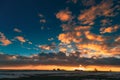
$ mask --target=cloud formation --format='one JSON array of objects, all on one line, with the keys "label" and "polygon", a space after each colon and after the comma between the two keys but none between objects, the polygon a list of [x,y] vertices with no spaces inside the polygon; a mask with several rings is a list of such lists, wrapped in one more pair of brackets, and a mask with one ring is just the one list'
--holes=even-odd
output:
[{"label": "cloud formation", "polygon": [[1,32],[0,33],[0,41],[2,44],[0,45],[6,46],[12,43],[11,41],[7,39],[5,35]]},{"label": "cloud formation", "polygon": [[[117,41],[119,41],[119,37],[120,36],[116,35],[113,37],[112,38],[110,33],[114,32],[116,32],[117,33],[120,27],[118,24],[113,23],[113,17],[117,16],[119,12],[118,9],[119,11],[120,6],[116,4],[117,5],[115,5],[113,0],[102,0],[98,3],[96,5],[96,2],[91,2],[96,0],[92,0],[88,1],[86,0],[87,1],[81,1],[86,4],[83,4],[83,6],[87,6],[88,8],[83,10],[79,10],[81,11],[80,14],[72,19],[67,19],[68,22],[65,22],[61,20],[62,21],[62,25],[61,25],[63,32],[58,35],[58,40],[62,41],[60,42],[67,45],[74,45],[71,48],[62,46],[62,49],[60,46],[60,51],[66,52],[71,50],[73,52],[77,52],[75,51],[81,52],[80,57],[92,58],[92,57],[96,58],[107,57],[111,57],[116,56],[116,58],[119,54],[119,52],[120,46],[119,48],[120,43]],[[103,34],[105,33],[109,33],[108,35]],[[90,5],[86,3],[85,2],[91,3],[90,4]],[[74,15],[74,11],[69,11],[73,13]]]},{"label": "cloud formation", "polygon": [[113,8],[113,1],[111,0],[105,0],[107,1],[103,0],[101,2],[101,3],[95,6],[90,7],[90,8],[83,11],[82,12],[78,17],[78,20],[82,21],[81,22],[81,24],[86,24],[91,25],[95,24],[94,20],[95,21],[96,18],[97,20],[98,16],[102,16],[109,17],[115,16],[117,14],[113,11],[118,7],[114,6]]},{"label": "cloud formation", "polygon": [[[79,4],[79,2],[83,3],[79,9],[80,10],[64,9],[61,10],[56,13],[56,18],[60,20],[62,24],[61,25],[62,31],[58,36],[58,40],[59,40],[57,44],[53,43],[49,44],[38,45],[33,48],[37,50],[39,49],[43,52],[42,53],[36,54],[29,56],[25,57],[25,56],[16,55],[0,54],[0,67],[3,66],[11,66],[30,65],[41,65],[39,64],[46,65],[64,65],[77,66],[81,64],[84,65],[109,65],[120,66],[120,39],[119,32],[120,27],[119,23],[115,22],[113,22],[115,17],[120,14],[119,13],[118,8],[120,9],[119,5],[114,4],[113,0],[103,0],[96,2],[98,3],[94,2],[97,0],[70,0],[68,1],[72,1],[74,6]],[[0,43],[2,43],[2,45],[6,46],[12,43],[10,40],[8,40],[4,34],[0,32]],[[16,39],[22,43],[28,42],[26,43],[33,45],[35,45],[33,43],[26,39],[22,36],[16,36],[15,39]],[[40,14],[39,15],[41,24],[46,22],[44,15]],[[54,41],[52,40],[57,41],[53,39],[55,38],[48,38],[48,43]],[[15,27],[14,31],[17,32],[22,32],[22,31]],[[42,25],[41,30],[45,29],[44,25]],[[27,50],[33,49],[27,47],[21,46],[23,47],[29,49]],[[114,34],[114,33],[118,33],[118,34]],[[72,15],[74,14],[75,16]],[[46,52],[48,53],[43,53]]]},{"label": "cloud formation", "polygon": [[15,38],[21,42],[23,43],[26,42],[25,38],[21,36],[16,36]]},{"label": "cloud formation", "polygon": [[72,14],[69,10],[62,10],[60,11],[56,14],[56,18],[60,19],[62,21],[67,21],[71,19],[72,19],[71,13]]},{"label": "cloud formation", "polygon": [[52,50],[56,48],[56,44],[54,43],[53,43],[49,45],[39,45],[38,47],[43,50]]},{"label": "cloud formation", "polygon": [[99,41],[105,41],[105,38],[103,36],[99,35],[96,35],[89,32],[91,31],[86,31],[85,34],[86,38],[90,40]]},{"label": "cloud formation", "polygon": [[74,54],[70,56],[66,56],[65,53],[61,52],[60,52],[56,54],[54,53],[52,53],[48,54],[44,53],[33,55],[27,57],[23,56],[14,55],[0,54],[0,67],[4,67],[7,66],[5,67],[9,66],[7,67],[14,66],[23,66],[28,65],[26,66],[31,65],[41,65],[39,64],[44,65],[56,65],[71,66],[79,66],[80,64],[84,66],[89,65],[107,65],[118,66],[120,65],[119,62],[120,64],[120,59],[112,57],[106,58],[101,58],[97,59],[91,58],[79,58],[79,56],[75,56],[81,54],[79,53],[74,53]]},{"label": "cloud formation", "polygon": [[22,32],[20,29],[16,28],[14,28],[14,31],[19,33]]},{"label": "cloud formation", "polygon": [[117,31],[120,27],[119,25],[114,25],[116,26],[106,27],[108,28],[103,27],[100,29],[101,33],[111,33]]}]

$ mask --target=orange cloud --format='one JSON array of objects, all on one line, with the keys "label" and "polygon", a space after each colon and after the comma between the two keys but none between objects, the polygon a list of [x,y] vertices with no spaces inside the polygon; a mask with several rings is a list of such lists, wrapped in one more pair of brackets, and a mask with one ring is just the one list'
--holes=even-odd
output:
[{"label": "orange cloud", "polygon": [[113,48],[109,50],[108,49],[108,53],[115,55],[120,55],[120,47],[118,46],[117,46]]},{"label": "orange cloud", "polygon": [[112,7],[113,5],[112,0],[103,1],[105,0],[101,1],[101,3],[99,5],[93,6],[90,8],[86,10],[82,11],[82,13],[78,16],[78,20],[80,20],[82,24],[94,25],[92,24],[94,24],[94,20],[98,17],[96,16],[108,16],[106,17],[110,16],[109,17],[116,15],[116,13],[114,13],[114,11],[117,7],[115,5],[113,9]]},{"label": "orange cloud", "polygon": [[76,44],[76,46],[82,53],[80,57],[86,57],[90,58],[94,57],[98,58],[96,57],[101,57],[102,56],[103,57],[108,56],[112,56],[112,54],[108,54],[107,51],[107,46],[103,44],[87,43],[89,44],[85,43],[87,44]]},{"label": "orange cloud", "polygon": [[52,44],[48,45],[39,45],[38,47],[42,49],[43,50],[52,50],[56,48],[56,44],[53,42]]},{"label": "orange cloud", "polygon": [[6,46],[12,43],[10,40],[8,40],[4,34],[0,32],[0,41],[4,47],[5,46]]},{"label": "orange cloud", "polygon": [[69,35],[69,33],[65,34],[66,33],[63,33],[59,35],[58,38],[61,42],[68,44],[70,44],[71,40],[72,40],[72,36]]},{"label": "orange cloud", "polygon": [[17,36],[16,39],[23,43],[27,41],[23,38],[25,37],[19,36]]},{"label": "orange cloud", "polygon": [[78,43],[82,42],[84,40],[81,38],[73,38],[73,42]]},{"label": "orange cloud", "polygon": [[96,9],[96,7],[93,7],[88,10],[85,10],[83,13],[78,16],[78,20],[82,21],[82,24],[86,24],[93,25],[94,24],[93,20],[94,21],[96,17],[96,14],[94,13]]},{"label": "orange cloud", "polygon": [[68,51],[67,50],[67,48],[63,47],[61,47],[60,46],[59,51],[64,52]]},{"label": "orange cloud", "polygon": [[63,11],[59,11],[56,15],[56,17],[62,21],[67,21],[71,19],[72,19],[71,12],[67,10],[61,10]]},{"label": "orange cloud", "polygon": [[85,34],[86,38],[90,40],[99,41],[105,41],[105,38],[100,35],[96,35],[92,33],[89,32],[91,31],[86,31]]},{"label": "orange cloud", "polygon": [[81,31],[81,30],[85,31],[91,29],[91,26],[77,26],[73,29],[76,31]]},{"label": "orange cloud", "polygon": [[110,46],[104,43],[98,44],[100,43],[85,43],[83,44],[76,44],[77,49],[80,50],[81,54],[80,57],[94,58],[107,57],[115,57],[120,54],[119,51],[120,53],[120,49],[119,45],[118,45],[114,47],[108,47]]},{"label": "orange cloud", "polygon": [[[118,44],[119,38],[117,38],[116,37],[115,42],[110,42],[111,38],[108,34],[108,36],[104,36],[104,34],[96,34],[91,32],[90,30],[91,30],[97,25],[94,25],[96,19],[99,17],[101,18],[104,17],[101,21],[102,24],[99,25],[104,26],[112,25],[112,19],[111,21],[110,17],[113,17],[117,15],[115,9],[117,9],[120,7],[118,6],[113,4],[112,0],[106,0],[108,1],[102,0],[99,4],[95,5],[94,6],[94,1],[93,3],[91,2],[95,0],[88,0],[90,1],[85,0],[82,2],[86,2],[91,4],[89,5],[90,4],[82,5],[90,7],[83,11],[82,10],[80,14],[77,18],[78,18],[78,21],[74,21],[74,19],[68,19],[68,18],[65,20],[63,18],[63,21],[68,21],[61,26],[64,32],[60,34],[59,33],[58,39],[63,43],[67,45],[73,44],[78,45],[78,44],[80,45],[75,47],[75,48],[77,47],[82,54],[82,56],[87,57],[93,57],[93,56],[97,57],[101,57],[101,56],[105,57],[109,57],[117,55],[119,51]],[[117,31],[119,29],[119,25],[115,25],[110,27],[104,28],[103,27],[100,29],[100,33],[109,33]],[[118,48],[114,48],[113,50],[113,45]],[[105,18],[108,17],[110,18]],[[77,17],[73,17],[75,18]],[[71,17],[71,14],[70,15]]]},{"label": "orange cloud", "polygon": [[77,31],[76,32],[74,31],[71,32],[63,33],[59,34],[58,39],[62,42],[68,44],[70,44],[72,42],[76,42],[77,43],[82,41],[82,38],[79,37],[83,34],[81,32]]},{"label": "orange cloud", "polygon": [[50,50],[51,49],[50,46],[44,45],[39,45],[39,49],[40,48],[44,50]]},{"label": "orange cloud", "polygon": [[116,25],[114,26],[113,26],[105,28],[105,27],[100,29],[101,33],[111,33],[117,31],[120,27],[120,26]]}]

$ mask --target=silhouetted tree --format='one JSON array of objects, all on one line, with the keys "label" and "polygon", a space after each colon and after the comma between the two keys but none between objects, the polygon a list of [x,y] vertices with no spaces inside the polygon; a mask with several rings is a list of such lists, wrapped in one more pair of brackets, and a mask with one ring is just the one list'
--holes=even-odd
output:
[{"label": "silhouetted tree", "polygon": [[110,72],[112,72],[111,68],[109,71]]},{"label": "silhouetted tree", "polygon": [[57,70],[58,71],[60,71],[59,67]]},{"label": "silhouetted tree", "polygon": [[95,67],[94,71],[97,72],[98,71]]}]

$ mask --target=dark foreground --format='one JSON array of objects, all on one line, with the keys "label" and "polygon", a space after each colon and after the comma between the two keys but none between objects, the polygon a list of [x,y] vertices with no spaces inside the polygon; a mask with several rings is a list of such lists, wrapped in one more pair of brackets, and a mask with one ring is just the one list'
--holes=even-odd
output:
[{"label": "dark foreground", "polygon": [[1,76],[0,74],[0,80],[120,80],[120,73],[118,72],[91,72],[75,71],[11,71],[7,72],[8,71],[4,72],[0,72]]}]

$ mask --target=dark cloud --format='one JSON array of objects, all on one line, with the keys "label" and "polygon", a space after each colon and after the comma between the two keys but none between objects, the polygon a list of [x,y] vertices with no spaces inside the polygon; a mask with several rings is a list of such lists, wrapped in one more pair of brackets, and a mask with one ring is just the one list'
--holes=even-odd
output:
[{"label": "dark cloud", "polygon": [[10,55],[4,54],[0,54],[0,65],[1,67],[12,66],[18,66],[33,65],[41,65],[39,64],[43,65],[41,64],[46,65],[56,65],[60,66],[58,65],[67,66],[77,66],[81,64],[85,66],[90,65],[109,65],[116,66],[120,66],[120,58],[111,57],[105,58],[100,58],[96,59],[92,58],[87,58],[83,57],[81,58],[78,56],[82,54],[79,52],[73,53],[69,56],[66,56],[65,53],[61,52],[58,53],[52,53],[46,54],[48,53],[41,53],[36,55],[28,56],[30,57],[20,56]]}]

